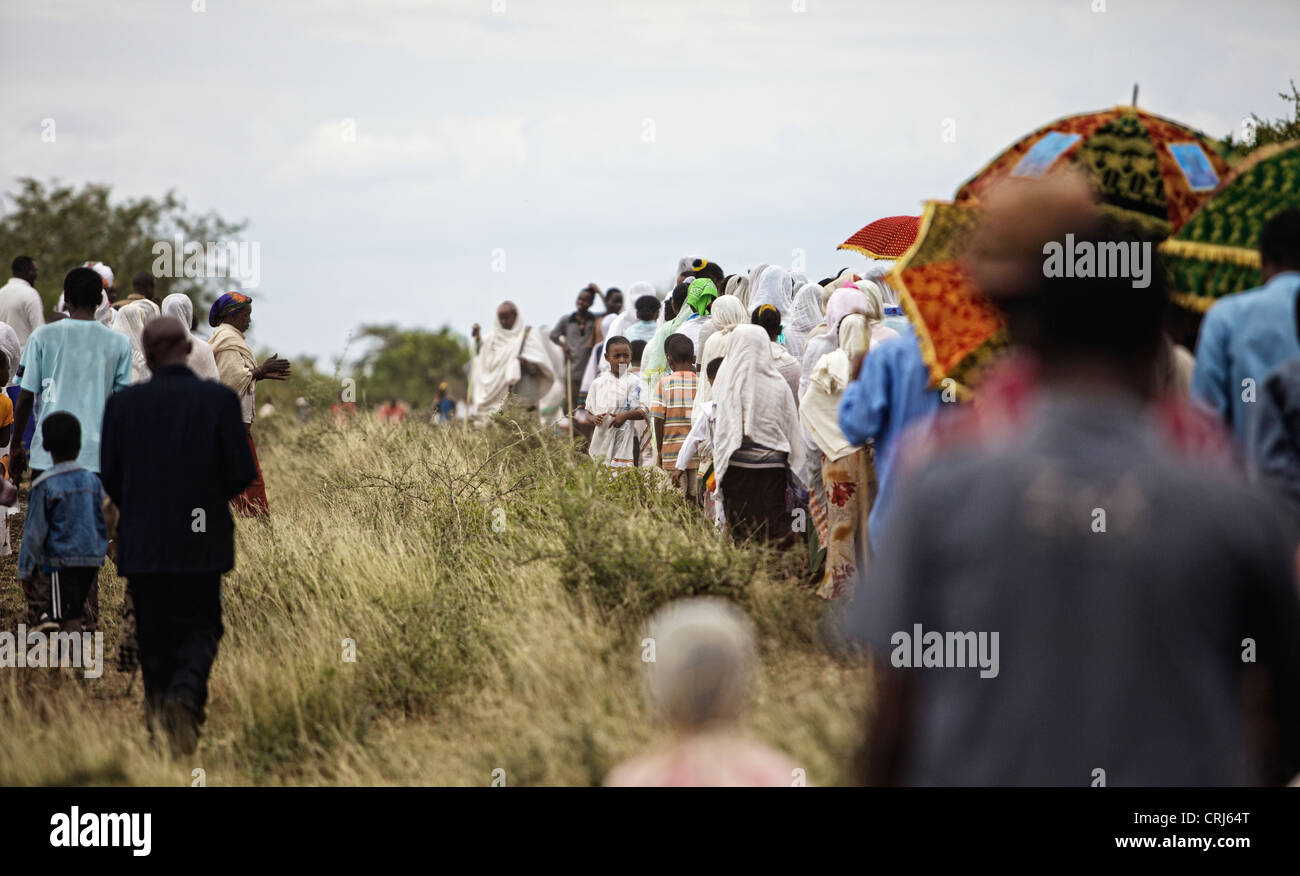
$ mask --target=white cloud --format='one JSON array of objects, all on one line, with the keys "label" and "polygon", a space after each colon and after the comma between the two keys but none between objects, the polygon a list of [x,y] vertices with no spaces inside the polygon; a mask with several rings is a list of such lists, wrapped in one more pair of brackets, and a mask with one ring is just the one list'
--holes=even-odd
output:
[{"label": "white cloud", "polygon": [[528,160],[528,145],[522,133],[523,120],[516,117],[484,117],[448,116],[433,120],[408,123],[348,117],[320,124],[269,173],[270,182],[293,185],[318,181],[347,182],[360,184],[381,179],[399,179],[442,173],[453,167],[459,180],[471,184],[493,176],[514,174]]}]

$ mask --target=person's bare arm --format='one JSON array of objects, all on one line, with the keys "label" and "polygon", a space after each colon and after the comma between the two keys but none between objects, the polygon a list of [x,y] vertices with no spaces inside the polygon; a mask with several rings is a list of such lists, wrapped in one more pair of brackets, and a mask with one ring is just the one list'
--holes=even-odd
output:
[{"label": "person's bare arm", "polygon": [[34,402],[34,394],[28,390],[21,390],[15,410],[10,449],[10,472],[11,480],[18,483],[27,465],[27,453],[22,447],[22,437],[32,413]]}]

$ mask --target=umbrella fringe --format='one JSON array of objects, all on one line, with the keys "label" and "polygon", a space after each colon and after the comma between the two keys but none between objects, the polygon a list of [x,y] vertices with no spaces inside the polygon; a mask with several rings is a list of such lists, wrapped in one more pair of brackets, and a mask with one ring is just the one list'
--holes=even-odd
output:
[{"label": "umbrella fringe", "polygon": [[1253,249],[1196,241],[1170,239],[1165,241],[1159,246],[1159,250],[1163,255],[1197,259],[1211,262],[1232,264],[1244,267],[1260,268],[1261,264],[1259,252]]}]

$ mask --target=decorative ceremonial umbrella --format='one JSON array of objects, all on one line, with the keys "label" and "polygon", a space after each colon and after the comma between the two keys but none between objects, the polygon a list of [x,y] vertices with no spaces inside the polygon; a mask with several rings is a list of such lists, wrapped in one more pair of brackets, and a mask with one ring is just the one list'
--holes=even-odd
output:
[{"label": "decorative ceremonial umbrella", "polygon": [[962,262],[965,248],[976,226],[980,212],[978,207],[931,200],[925,206],[916,243],[895,266],[889,277],[890,285],[899,291],[900,301],[917,334],[923,356],[929,368],[932,387],[939,387],[946,377],[955,381],[954,389],[963,395],[980,367],[1006,345],[1000,313],[976,289]]},{"label": "decorative ceremonial umbrella", "polygon": [[959,188],[953,203],[930,202],[923,213],[916,243],[895,267],[889,279],[916,330],[934,387],[951,377],[960,393],[968,389],[980,368],[1007,344],[1000,314],[975,288],[961,261],[966,244],[976,224],[983,199],[994,186],[1009,178],[1035,179],[1068,164],[1087,171],[1103,203],[1102,209],[1142,236],[1163,239],[1186,223],[1229,174],[1229,167],[1200,132],[1137,108],[1123,107],[1066,117],[1044,126],[1011,145]]},{"label": "decorative ceremonial umbrella", "polygon": [[872,259],[885,260],[895,260],[903,256],[916,240],[920,224],[920,217],[912,216],[892,216],[873,221],[856,232],[836,249],[856,251]]},{"label": "decorative ceremonial umbrella", "polygon": [[1196,212],[1178,233],[1159,247],[1168,264],[1175,301],[1192,311],[1203,312],[1221,297],[1261,285],[1259,247],[1261,229],[1271,216],[1285,208],[1300,208],[1300,140],[1263,147],[1250,154],[1217,189],[1210,200]]},{"label": "decorative ceremonial umbrella", "polygon": [[1162,238],[1179,229],[1206,200],[1229,172],[1229,167],[1200,132],[1133,106],[1120,106],[1112,109],[1066,117],[1045,125],[1017,142],[997,156],[957,191],[956,203],[977,204],[991,187],[1009,177],[1040,178],[1054,167],[1070,164],[1088,170],[1108,211],[1117,214],[1152,237]]}]

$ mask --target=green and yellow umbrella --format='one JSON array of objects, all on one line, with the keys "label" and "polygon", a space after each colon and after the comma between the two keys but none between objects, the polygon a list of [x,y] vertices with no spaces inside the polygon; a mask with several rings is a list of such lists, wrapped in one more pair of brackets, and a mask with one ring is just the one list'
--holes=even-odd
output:
[{"label": "green and yellow umbrella", "polygon": [[977,291],[962,262],[965,248],[976,225],[984,198],[993,187],[1010,178],[1037,179],[1070,164],[1088,172],[1106,211],[1127,227],[1146,238],[1163,239],[1186,223],[1228,176],[1230,169],[1202,133],[1131,105],[1060,118],[1017,140],[960,187],[953,202],[927,202],[917,239],[888,277],[917,332],[934,387],[950,378],[962,393],[976,381],[979,370],[1007,345],[1000,313]]},{"label": "green and yellow umbrella", "polygon": [[1261,281],[1258,247],[1263,225],[1276,213],[1287,208],[1300,208],[1300,140],[1263,147],[1248,155],[1231,175],[1175,235],[1159,247],[1168,265],[1175,301],[1190,310],[1202,313],[1222,297],[1260,285]]},{"label": "green and yellow umbrella", "polygon": [[1113,109],[1068,116],[1048,124],[1013,143],[957,190],[955,201],[960,204],[978,204],[991,188],[1009,178],[1038,178],[1066,164],[1087,170],[1106,209],[1152,238],[1163,239],[1183,225],[1227,176],[1230,168],[1201,132],[1133,106],[1120,106]]}]

